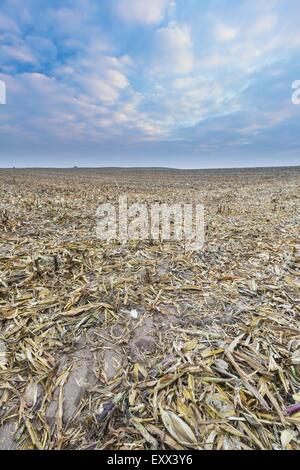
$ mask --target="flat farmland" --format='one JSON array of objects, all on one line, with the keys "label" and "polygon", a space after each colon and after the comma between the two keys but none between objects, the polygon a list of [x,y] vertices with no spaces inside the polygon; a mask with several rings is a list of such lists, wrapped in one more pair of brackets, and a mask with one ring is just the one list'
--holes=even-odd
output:
[{"label": "flat farmland", "polygon": [[[300,449],[300,318],[299,296],[300,241],[299,237],[300,187],[300,167],[286,168],[206,170],[138,169],[0,169],[0,448],[41,449]],[[118,239],[100,240],[96,233],[98,205],[110,203],[117,207],[120,195],[128,197],[128,204],[202,204],[204,208],[205,240],[202,249],[186,250],[183,240],[144,239],[123,241]]]}]

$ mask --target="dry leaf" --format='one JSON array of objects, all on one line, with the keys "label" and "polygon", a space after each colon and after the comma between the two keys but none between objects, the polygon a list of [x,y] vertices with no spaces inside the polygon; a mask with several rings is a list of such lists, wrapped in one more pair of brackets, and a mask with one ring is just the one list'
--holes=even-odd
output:
[{"label": "dry leaf", "polygon": [[37,384],[33,382],[30,381],[27,385],[25,391],[23,399],[24,399],[24,403],[26,407],[31,408],[35,405],[37,399],[38,389]]},{"label": "dry leaf", "polygon": [[294,438],[294,434],[291,430],[287,429],[281,432],[281,442],[283,449],[286,449],[287,447]]},{"label": "dry leaf", "polygon": [[197,448],[197,440],[193,432],[189,426],[179,417],[174,413],[170,411],[166,411],[161,409],[161,416],[165,427],[173,438],[180,444],[192,448]]}]

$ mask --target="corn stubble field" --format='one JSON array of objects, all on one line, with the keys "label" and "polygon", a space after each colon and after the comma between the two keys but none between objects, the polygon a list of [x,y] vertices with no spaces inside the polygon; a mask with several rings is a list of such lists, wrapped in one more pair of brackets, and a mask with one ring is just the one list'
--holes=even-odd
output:
[{"label": "corn stubble field", "polygon": [[[0,448],[36,449],[300,449],[300,410],[299,207],[300,168],[199,171],[84,169],[62,170],[0,170]],[[131,202],[202,202],[205,206],[205,245],[202,251],[186,252],[181,242],[132,241],[127,244],[100,241],[96,236],[96,207],[103,202],[117,202],[119,195],[126,194]]]}]

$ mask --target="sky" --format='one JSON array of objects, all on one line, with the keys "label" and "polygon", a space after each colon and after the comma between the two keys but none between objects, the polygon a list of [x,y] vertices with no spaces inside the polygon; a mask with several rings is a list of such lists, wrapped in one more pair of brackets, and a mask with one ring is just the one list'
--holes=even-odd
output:
[{"label": "sky", "polygon": [[300,106],[292,103],[293,82],[300,79],[300,13],[298,0],[209,0],[70,0],[0,0],[0,83],[6,87],[6,104],[0,104],[0,167],[22,166],[58,167],[81,166],[158,166],[184,168],[199,168],[300,165]]}]

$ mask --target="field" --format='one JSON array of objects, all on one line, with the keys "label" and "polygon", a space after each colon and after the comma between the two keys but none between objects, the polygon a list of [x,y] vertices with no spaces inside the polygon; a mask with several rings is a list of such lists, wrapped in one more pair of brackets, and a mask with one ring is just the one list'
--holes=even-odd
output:
[{"label": "field", "polygon": [[[300,449],[300,333],[299,282],[300,252],[299,225],[300,167],[286,168],[181,171],[162,169],[56,169],[0,170],[0,448],[44,449]],[[205,244],[202,250],[186,251],[182,242],[139,240],[123,244],[117,241],[101,241],[96,235],[96,210],[99,203],[117,202],[119,195],[127,195],[130,202],[202,202],[205,207]]]}]

